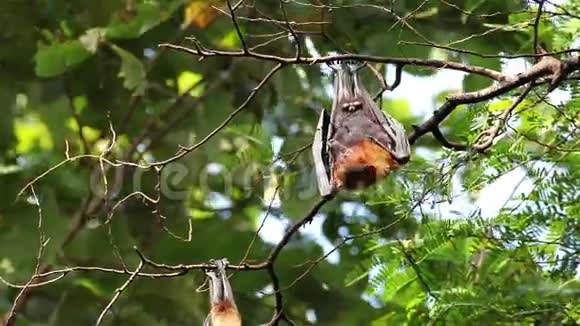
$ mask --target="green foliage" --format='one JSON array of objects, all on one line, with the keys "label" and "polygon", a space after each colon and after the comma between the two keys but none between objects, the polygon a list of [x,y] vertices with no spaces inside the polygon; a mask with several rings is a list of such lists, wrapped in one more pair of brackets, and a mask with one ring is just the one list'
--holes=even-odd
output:
[{"label": "green foliage", "polygon": [[36,75],[40,77],[52,77],[60,75],[89,58],[91,54],[83,45],[81,41],[75,40],[73,41],[69,41],[39,48],[35,57],[36,66],[35,71]]},{"label": "green foliage", "polygon": [[[36,268],[40,230],[48,241],[40,262],[49,269],[83,266],[133,270],[139,261],[134,246],[154,261],[166,264],[196,264],[223,257],[236,264],[249,252],[249,263],[264,260],[287,225],[303,217],[318,200],[310,145],[320,110],[331,107],[331,79],[319,65],[287,65],[273,76],[241,112],[199,148],[158,171],[114,164],[118,160],[144,164],[173,157],[182,147],[197,144],[224,122],[252,93],[274,64],[253,58],[209,56],[201,58],[157,46],[163,43],[183,44],[195,50],[195,41],[210,49],[238,51],[242,44],[223,1],[175,0],[34,1],[3,0],[0,9],[0,181],[0,278],[14,284],[26,284]],[[549,86],[542,82],[514,109],[496,141],[484,152],[448,150],[428,134],[417,140],[411,162],[379,184],[359,193],[340,193],[284,247],[275,264],[287,316],[299,325],[571,325],[580,321],[578,269],[580,227],[578,129],[580,110],[580,87],[576,77],[560,84],[555,100],[544,97]],[[303,57],[342,52],[394,57],[447,60],[502,71],[507,61],[499,56],[533,52],[537,4],[532,1],[475,0],[445,1],[400,0],[392,1],[283,1],[290,23],[299,34]],[[122,293],[105,320],[104,325],[202,325],[208,311],[207,292],[195,292],[205,280],[200,270],[176,277],[156,278],[139,277]],[[92,325],[128,276],[98,271],[70,272],[60,279],[34,289],[18,313],[16,325]],[[478,91],[493,84],[490,80],[471,73],[462,78],[459,90],[449,85],[435,85],[434,108],[417,108],[413,101],[433,92],[416,87],[410,77],[431,79],[439,71],[431,67],[406,65],[400,86],[382,99],[381,106],[410,129],[431,117],[433,110],[457,91]],[[246,1],[236,10],[246,44],[260,53],[291,58],[296,55],[278,1]],[[459,106],[439,127],[450,141],[474,145],[520,95],[521,87],[486,102]],[[245,325],[260,325],[271,320],[276,301],[267,271],[239,271],[231,279]],[[557,6],[547,3],[537,33],[549,52],[578,48],[580,2],[572,0]],[[0,320],[10,309],[20,289],[0,282]],[[373,94],[380,89],[374,74],[367,68],[361,77]],[[39,211],[28,183],[42,175],[33,185],[42,209],[42,229],[38,228]],[[255,233],[269,209],[267,224],[254,242]],[[403,87],[412,87],[409,98],[400,96]],[[168,271],[147,266],[144,272],[160,273]],[[534,64],[534,58],[522,58],[519,63]],[[375,65],[378,70],[393,70],[393,66]],[[335,8],[323,8],[321,3],[332,3]]]},{"label": "green foliage", "polygon": [[124,78],[123,86],[128,89],[134,91],[134,95],[142,95],[145,90],[146,84],[146,77],[145,70],[144,66],[141,61],[129,52],[113,44],[112,47],[113,51],[118,54],[121,60],[121,68],[118,75],[119,77]]}]

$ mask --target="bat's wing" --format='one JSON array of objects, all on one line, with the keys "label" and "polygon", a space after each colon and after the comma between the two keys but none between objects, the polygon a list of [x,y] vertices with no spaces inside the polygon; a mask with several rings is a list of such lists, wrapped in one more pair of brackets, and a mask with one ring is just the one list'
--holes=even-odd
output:
[{"label": "bat's wing", "polygon": [[334,85],[335,89],[335,95],[331,119],[333,125],[339,126],[350,121],[355,121],[356,113],[344,112],[343,106],[348,105],[362,104],[362,114],[367,117],[369,124],[359,120],[360,126],[350,126],[352,129],[358,127],[364,129],[360,132],[366,133],[369,137],[394,156],[399,163],[405,163],[409,160],[410,154],[410,146],[405,133],[404,127],[392,117],[380,110],[364,86],[358,75],[358,71],[364,66],[364,62],[349,60],[342,60],[342,61],[330,63],[329,66],[336,72],[336,76]]},{"label": "bat's wing", "polygon": [[312,150],[319,191],[320,195],[324,197],[330,195],[333,191],[331,180],[331,167],[330,156],[328,150],[328,144],[327,144],[331,126],[330,121],[330,117],[324,109],[321,113],[315,134],[312,146]]},{"label": "bat's wing", "polygon": [[212,326],[211,318],[211,314],[209,314],[206,318],[204,322],[203,326]]},{"label": "bat's wing", "polygon": [[391,116],[381,110],[377,106],[367,93],[368,98],[366,100],[367,106],[374,118],[373,120],[378,122],[382,127],[381,132],[372,134],[371,138],[384,148],[390,152],[398,162],[402,164],[408,162],[411,153],[410,146],[403,125]]}]

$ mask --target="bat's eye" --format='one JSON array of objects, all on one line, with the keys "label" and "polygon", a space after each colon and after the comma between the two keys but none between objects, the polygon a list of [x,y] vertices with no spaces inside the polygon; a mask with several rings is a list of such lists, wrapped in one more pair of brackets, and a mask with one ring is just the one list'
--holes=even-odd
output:
[{"label": "bat's eye", "polygon": [[343,104],[342,108],[346,111],[351,112],[358,111],[356,110],[362,109],[362,103],[359,101],[356,101],[352,102]]}]

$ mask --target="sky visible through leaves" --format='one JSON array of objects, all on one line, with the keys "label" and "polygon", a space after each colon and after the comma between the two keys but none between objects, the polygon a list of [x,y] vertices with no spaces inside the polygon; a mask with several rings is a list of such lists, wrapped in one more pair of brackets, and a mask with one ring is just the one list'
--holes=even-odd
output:
[{"label": "sky visible through leaves", "polygon": [[[59,0],[21,1],[0,1],[0,104],[0,243],[0,325],[202,325],[210,311],[205,271],[216,268],[211,259],[228,258],[230,280],[244,325],[572,325],[580,323],[580,205],[578,201],[580,170],[580,0],[398,0],[394,1],[244,0],[105,0],[97,2]],[[333,76],[326,63],[345,59],[366,61],[360,77],[382,110],[404,124],[412,150],[411,160],[380,183],[365,190],[321,198],[317,190],[311,146],[320,112],[332,108]]]}]

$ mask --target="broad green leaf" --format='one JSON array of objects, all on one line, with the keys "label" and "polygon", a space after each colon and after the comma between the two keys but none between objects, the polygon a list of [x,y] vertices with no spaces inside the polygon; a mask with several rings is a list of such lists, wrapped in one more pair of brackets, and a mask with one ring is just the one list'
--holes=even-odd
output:
[{"label": "broad green leaf", "polygon": [[158,4],[155,2],[150,1],[138,4],[135,12],[128,12],[126,11],[119,13],[112,23],[107,26],[105,30],[105,34],[108,39],[119,39],[136,38],[153,28],[169,17],[167,12]]},{"label": "broad green leaf", "polygon": [[[94,128],[92,128],[88,126],[83,126],[82,133],[86,141],[90,143],[97,141],[100,135],[100,131]],[[76,134],[78,134],[79,128],[79,126],[77,120],[73,118],[69,118],[66,122],[66,126],[72,130]]]},{"label": "broad green leaf", "polygon": [[81,41],[74,40],[72,41],[66,41],[62,43],[57,43],[47,46],[40,46],[37,51],[35,57],[35,72],[38,77],[54,77],[60,75],[73,68],[87,59],[91,56],[91,52],[85,47]]},{"label": "broad green leaf", "polygon": [[81,112],[87,107],[88,103],[88,101],[86,97],[84,96],[77,96],[73,98],[73,105],[76,113],[80,113]]},{"label": "broad green leaf", "polygon": [[23,168],[17,165],[0,165],[0,175],[11,174],[13,173],[17,173],[23,170]]},{"label": "broad green leaf", "polygon": [[146,75],[145,68],[142,62],[136,57],[131,53],[117,46],[118,45],[111,44],[111,48],[117,53],[121,60],[121,68],[119,72],[118,76],[124,79],[123,85],[128,89],[134,91],[135,94],[140,95],[145,91],[146,83]]}]

